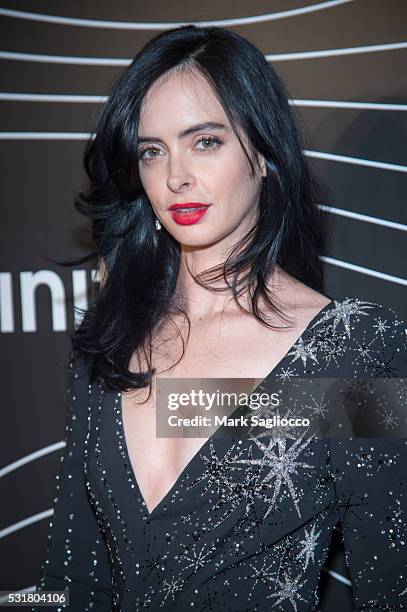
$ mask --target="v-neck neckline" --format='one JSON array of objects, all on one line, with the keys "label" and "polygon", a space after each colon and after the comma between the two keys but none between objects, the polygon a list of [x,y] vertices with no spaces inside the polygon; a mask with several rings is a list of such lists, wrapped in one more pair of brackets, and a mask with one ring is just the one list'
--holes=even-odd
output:
[{"label": "v-neck neckline", "polygon": [[[205,452],[207,447],[214,438],[218,437],[220,431],[224,426],[219,426],[213,434],[206,439],[204,443],[187,463],[178,476],[170,488],[150,512],[143,494],[141,491],[130,457],[124,426],[123,417],[122,392],[119,391],[112,396],[118,396],[118,408],[120,433],[122,440],[123,451],[128,465],[130,469],[130,475],[139,497],[143,504],[146,516],[149,521],[153,519],[160,511],[184,477],[188,470],[190,470],[200,455]],[[335,304],[335,299],[330,298],[330,301],[321,309],[316,314],[286,352],[280,360],[272,369],[258,384],[250,393],[251,395],[259,391],[260,387],[264,385],[271,375],[280,369],[287,358],[294,348],[312,329],[325,312]]]}]

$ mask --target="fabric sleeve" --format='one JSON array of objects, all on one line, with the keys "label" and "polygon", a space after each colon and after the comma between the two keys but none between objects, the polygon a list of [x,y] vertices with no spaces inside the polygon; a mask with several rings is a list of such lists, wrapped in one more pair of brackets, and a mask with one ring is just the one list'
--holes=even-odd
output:
[{"label": "fabric sleeve", "polygon": [[[354,610],[392,610],[407,609],[407,440],[403,426],[399,421],[401,436],[397,431],[397,422],[393,421],[393,433],[389,435],[388,420],[384,417],[392,411],[392,406],[381,399],[377,404],[382,412],[373,414],[375,437],[355,437],[347,439],[330,439],[330,463],[331,475],[335,484],[338,513],[342,527],[346,562],[351,576]],[[394,386],[388,396],[391,401],[400,403],[396,412],[397,417],[407,420],[407,359],[406,326],[391,309],[386,309],[387,319],[387,333],[375,355],[377,370],[383,378],[393,378]],[[381,426],[383,435],[378,430]]]},{"label": "fabric sleeve", "polygon": [[[84,612],[90,609],[107,612],[112,610],[112,573],[107,547],[88,498],[84,470],[84,463],[91,387],[81,359],[75,358],[71,355],[68,390],[69,397],[66,424],[65,446],[57,476],[56,495],[53,508],[53,515],[50,521],[46,557],[41,567],[40,582],[36,589],[38,593],[44,590],[69,590],[70,604],[68,609],[72,612]],[[46,610],[64,610],[57,606]],[[32,607],[32,611],[39,612],[40,608]]]}]

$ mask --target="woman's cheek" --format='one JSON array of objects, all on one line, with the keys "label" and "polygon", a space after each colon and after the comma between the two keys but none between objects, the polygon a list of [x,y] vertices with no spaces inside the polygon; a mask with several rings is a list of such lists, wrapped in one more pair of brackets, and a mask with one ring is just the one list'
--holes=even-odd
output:
[{"label": "woman's cheek", "polygon": [[151,195],[154,190],[154,187],[157,186],[157,174],[158,173],[144,170],[139,171],[140,178],[143,188],[147,195]]}]

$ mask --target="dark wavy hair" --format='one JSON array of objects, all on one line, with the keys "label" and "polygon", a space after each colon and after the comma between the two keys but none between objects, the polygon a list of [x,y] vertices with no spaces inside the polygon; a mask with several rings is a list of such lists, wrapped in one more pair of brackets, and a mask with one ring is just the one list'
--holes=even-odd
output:
[{"label": "dark wavy hair", "polygon": [[[287,319],[274,303],[266,282],[276,263],[289,274],[319,292],[324,287],[320,256],[324,237],[322,218],[316,200],[321,184],[312,174],[303,154],[300,133],[282,81],[259,49],[246,39],[225,28],[188,25],[166,31],[151,39],[137,54],[131,64],[116,81],[85,149],[83,163],[90,181],[90,189],[78,192],[74,204],[81,213],[91,219],[96,251],[63,265],[77,265],[97,258],[107,271],[78,328],[71,335],[73,354],[84,357],[92,381],[97,379],[108,389],[119,391],[150,386],[155,370],[151,365],[153,331],[177,312],[186,317],[190,331],[189,312],[177,290],[180,261],[180,245],[164,227],[158,233],[155,228],[155,214],[139,179],[137,151],[140,108],[148,89],[164,74],[174,70],[199,71],[211,85],[241,143],[253,174],[258,152],[265,157],[267,174],[262,181],[257,223],[236,245],[224,263],[199,274],[194,279],[211,290],[231,292],[239,308],[249,313],[239,302],[239,296],[248,291],[251,314],[264,324],[273,328],[257,304],[261,296],[275,313]],[[128,370],[133,353],[139,357],[144,356],[147,370],[136,373]],[[250,149],[247,153],[238,133],[238,127],[247,135]],[[223,278],[226,285],[211,288],[209,281]]]}]

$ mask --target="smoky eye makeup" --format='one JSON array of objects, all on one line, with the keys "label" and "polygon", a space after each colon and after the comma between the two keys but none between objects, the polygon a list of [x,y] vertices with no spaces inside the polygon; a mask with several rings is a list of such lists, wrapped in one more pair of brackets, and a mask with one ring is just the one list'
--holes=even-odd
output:
[{"label": "smoky eye makeup", "polygon": [[[193,148],[200,153],[209,153],[218,149],[225,142],[218,137],[211,134],[212,135],[204,135],[199,137],[193,144]],[[157,145],[152,144],[150,145],[140,147],[137,153],[138,160],[149,165],[151,163],[161,156],[159,153],[160,149]],[[150,152],[154,153],[152,157],[148,156]],[[201,147],[197,146],[202,143],[206,145]]]}]

